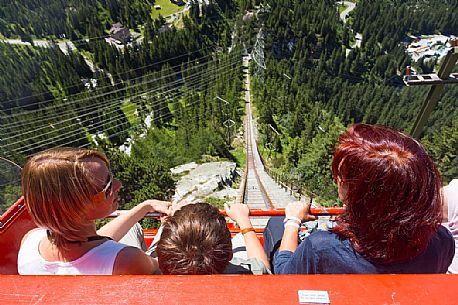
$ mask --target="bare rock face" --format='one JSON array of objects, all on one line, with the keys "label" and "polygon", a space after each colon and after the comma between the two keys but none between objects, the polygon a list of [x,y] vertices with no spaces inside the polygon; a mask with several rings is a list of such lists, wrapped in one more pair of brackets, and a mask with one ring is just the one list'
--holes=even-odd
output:
[{"label": "bare rock face", "polygon": [[174,174],[180,174],[188,172],[188,173],[181,177],[177,184],[175,193],[173,200],[178,201],[184,199],[193,200],[197,198],[213,197],[222,198],[229,200],[234,200],[237,195],[238,190],[230,188],[237,174],[236,169],[236,162],[220,161],[218,162],[211,162],[198,165],[194,162],[178,166],[170,170]]},{"label": "bare rock face", "polygon": [[236,199],[240,190],[229,187],[225,187],[225,188],[219,191],[213,193],[213,197],[221,199],[228,199],[228,198],[232,199],[232,201]]},{"label": "bare rock face", "polygon": [[188,172],[194,169],[198,166],[198,164],[194,162],[193,162],[185,164],[181,165],[180,165],[171,169],[172,174],[178,175],[183,173]]}]

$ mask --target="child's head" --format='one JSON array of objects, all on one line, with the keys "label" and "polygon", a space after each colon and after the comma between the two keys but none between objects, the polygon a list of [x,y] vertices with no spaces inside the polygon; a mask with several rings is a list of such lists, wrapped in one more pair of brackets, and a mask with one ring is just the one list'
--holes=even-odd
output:
[{"label": "child's head", "polygon": [[223,273],[232,257],[232,253],[231,234],[227,228],[225,218],[220,214],[218,209],[206,203],[198,203],[185,206],[179,210],[164,223],[162,235],[157,247],[157,252],[159,263],[159,267],[163,274],[173,274],[177,275],[192,274],[218,274]]}]

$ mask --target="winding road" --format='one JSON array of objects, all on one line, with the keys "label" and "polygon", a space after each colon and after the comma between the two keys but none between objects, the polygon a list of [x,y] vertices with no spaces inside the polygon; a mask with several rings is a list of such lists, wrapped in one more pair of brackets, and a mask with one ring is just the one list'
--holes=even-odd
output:
[{"label": "winding road", "polygon": [[340,3],[344,3],[342,4],[347,5],[347,7],[341,14],[340,12],[340,17],[345,24],[346,20],[346,19],[348,15],[356,6],[356,4],[352,2],[348,1],[338,1],[338,5]]}]

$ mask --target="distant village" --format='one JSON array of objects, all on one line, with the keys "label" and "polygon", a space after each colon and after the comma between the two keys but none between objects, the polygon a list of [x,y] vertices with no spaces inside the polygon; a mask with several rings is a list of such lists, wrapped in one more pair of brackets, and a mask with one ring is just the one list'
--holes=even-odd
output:
[{"label": "distant village", "polygon": [[[117,47],[121,49],[142,37],[139,33],[131,31],[127,28],[125,28],[120,22],[112,24],[112,25],[109,31],[109,37],[105,38],[106,42]],[[169,24],[164,24],[159,30],[159,32],[163,32],[172,30],[171,25]],[[172,4],[180,6],[188,4],[182,0],[169,0]],[[154,10],[162,10],[161,5],[154,5]]]},{"label": "distant village", "polygon": [[417,61],[422,58],[429,59],[440,59],[447,54],[451,47],[451,40],[455,38],[454,36],[436,35],[422,35],[418,37],[412,35],[408,35],[409,41],[410,42],[406,42],[406,52],[409,54],[413,61]]}]

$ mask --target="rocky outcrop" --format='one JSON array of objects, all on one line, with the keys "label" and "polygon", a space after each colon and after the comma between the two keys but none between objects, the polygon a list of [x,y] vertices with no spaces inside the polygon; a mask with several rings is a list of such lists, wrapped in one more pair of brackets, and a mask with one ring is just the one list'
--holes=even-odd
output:
[{"label": "rocky outcrop", "polygon": [[175,175],[187,173],[181,177],[177,184],[175,194],[173,199],[178,200],[187,199],[192,200],[197,198],[214,197],[225,199],[229,201],[234,200],[239,190],[230,188],[237,174],[236,167],[236,163],[224,161],[223,161],[198,164],[194,162],[178,166],[170,170]]}]

